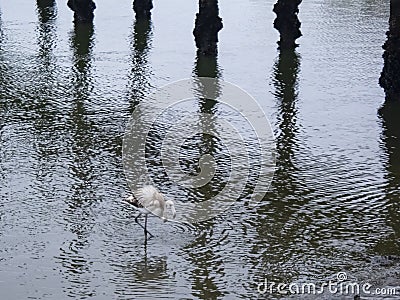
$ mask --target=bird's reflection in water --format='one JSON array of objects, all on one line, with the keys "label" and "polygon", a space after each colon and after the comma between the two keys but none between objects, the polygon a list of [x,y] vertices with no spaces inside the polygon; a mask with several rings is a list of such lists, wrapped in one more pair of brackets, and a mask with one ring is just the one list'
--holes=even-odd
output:
[{"label": "bird's reflection in water", "polygon": [[163,256],[148,256],[147,244],[144,248],[144,254],[140,260],[135,262],[134,268],[132,268],[132,265],[124,267],[128,274],[130,273],[138,282],[142,282],[163,279],[168,278],[168,275],[166,274],[167,266],[167,257]]},{"label": "bird's reflection in water", "polygon": [[144,254],[142,254],[131,252],[125,254],[118,257],[118,261],[114,260],[111,264],[114,270],[115,276],[110,280],[115,283],[116,292],[118,295],[131,296],[139,295],[141,290],[145,291],[149,289],[157,290],[162,289],[162,285],[160,285],[160,281],[170,278],[167,272],[167,257],[163,256],[148,256],[147,245],[144,246]]}]

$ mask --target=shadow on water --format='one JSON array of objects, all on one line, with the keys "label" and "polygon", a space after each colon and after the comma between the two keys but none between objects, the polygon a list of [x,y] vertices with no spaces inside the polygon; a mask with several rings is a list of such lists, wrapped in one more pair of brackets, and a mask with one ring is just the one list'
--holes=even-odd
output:
[{"label": "shadow on water", "polygon": [[375,250],[381,255],[395,255],[400,256],[400,200],[400,119],[400,102],[396,101],[386,101],[379,111],[379,115],[382,121],[383,132],[382,137],[382,147],[386,154],[384,165],[387,173],[385,177],[387,184],[385,188],[385,197],[387,202],[386,220],[387,226],[393,230],[392,234],[377,244]]}]

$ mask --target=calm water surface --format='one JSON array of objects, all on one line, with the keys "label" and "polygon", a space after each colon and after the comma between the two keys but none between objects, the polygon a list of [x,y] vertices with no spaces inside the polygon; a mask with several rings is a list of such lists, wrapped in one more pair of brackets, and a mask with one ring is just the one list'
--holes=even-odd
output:
[{"label": "calm water surface", "polygon": [[[131,1],[98,1],[94,26],[74,26],[71,14],[63,0],[50,7],[20,0],[10,1],[0,0],[0,299],[263,299],[286,298],[277,294],[258,295],[257,286],[266,279],[283,283],[324,282],[334,278],[337,272],[344,271],[353,282],[368,282],[375,287],[400,286],[400,104],[383,105],[384,95],[378,84],[382,63],[382,46],[387,28],[389,1],[367,0],[304,1],[299,9],[303,35],[297,51],[280,53],[276,49],[277,34],[273,28],[273,1],[249,0],[220,1],[220,11],[224,24],[220,37],[218,57],[207,59],[196,57],[192,31],[197,5],[196,1],[177,0],[156,2],[151,22],[135,22]],[[209,75],[232,82],[251,92],[265,110],[271,122],[277,143],[277,170],[270,190],[259,207],[251,208],[239,201],[225,214],[193,227],[150,221],[152,232],[157,236],[144,245],[142,229],[133,222],[136,213],[120,202],[129,192],[122,169],[122,140],[126,125],[135,106],[154,88],[178,79]],[[196,171],[196,158],[202,151],[219,153],[223,170],[230,163],[223,159],[225,150],[211,142],[207,148],[181,154],[187,172]],[[226,176],[221,172],[221,178],[206,189],[186,192],[186,198],[193,199],[218,191]],[[188,200],[162,182],[162,177],[159,181],[164,193],[178,201]],[[218,116],[218,105],[199,103],[200,108]],[[333,295],[309,296],[303,298],[330,299]]]}]

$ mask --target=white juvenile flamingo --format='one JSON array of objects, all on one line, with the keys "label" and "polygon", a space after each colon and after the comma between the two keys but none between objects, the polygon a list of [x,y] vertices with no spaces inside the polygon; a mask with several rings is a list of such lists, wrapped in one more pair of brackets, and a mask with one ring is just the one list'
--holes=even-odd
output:
[{"label": "white juvenile flamingo", "polygon": [[[149,213],[151,213],[157,216],[166,222],[168,217],[168,211],[172,212],[172,218],[176,218],[176,212],[174,202],[171,200],[165,200],[164,196],[158,189],[151,185],[147,185],[139,189],[132,195],[125,200],[134,207],[139,213],[135,218],[135,222],[139,225],[144,229],[145,236],[146,238],[148,233],[152,238],[153,236],[147,229],[147,217]],[[138,219],[143,213],[145,216],[145,226],[139,223]]]}]

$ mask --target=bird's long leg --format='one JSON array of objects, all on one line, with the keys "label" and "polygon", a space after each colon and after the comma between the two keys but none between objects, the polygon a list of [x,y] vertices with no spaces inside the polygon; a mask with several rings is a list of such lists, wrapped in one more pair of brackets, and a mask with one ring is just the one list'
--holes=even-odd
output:
[{"label": "bird's long leg", "polygon": [[[147,229],[146,231],[146,226],[143,226],[139,221],[140,220],[138,220],[140,216],[141,218],[141,213],[139,213],[135,218],[135,222],[144,229],[145,234],[146,236]],[[146,222],[147,220],[147,214],[146,216]],[[145,224],[146,225],[147,221]]]},{"label": "bird's long leg", "polygon": [[135,222],[143,228],[144,227],[140,224],[138,219],[141,215],[141,213],[139,213],[135,218]]},{"label": "bird's long leg", "polygon": [[141,213],[139,213],[135,218],[135,222],[141,227],[143,228],[145,235],[146,239],[147,238],[147,234],[151,235],[150,236],[150,237],[154,237],[147,229],[147,214],[145,214],[145,226],[144,226],[140,223],[138,219],[139,219],[140,216],[141,218]]},{"label": "bird's long leg", "polygon": [[144,228],[145,232],[145,236],[147,237],[147,233],[151,236],[149,237],[153,237],[153,236],[147,229],[147,213],[145,216],[145,227]]},{"label": "bird's long leg", "polygon": [[147,213],[145,216],[145,224],[144,228],[145,238],[147,241]]}]

